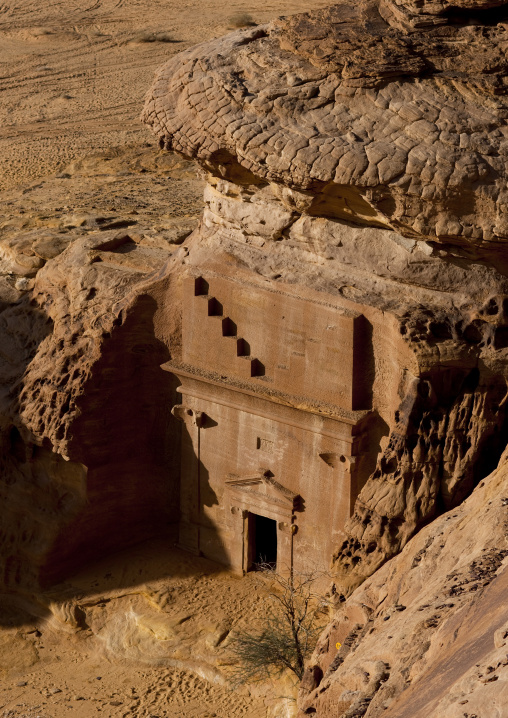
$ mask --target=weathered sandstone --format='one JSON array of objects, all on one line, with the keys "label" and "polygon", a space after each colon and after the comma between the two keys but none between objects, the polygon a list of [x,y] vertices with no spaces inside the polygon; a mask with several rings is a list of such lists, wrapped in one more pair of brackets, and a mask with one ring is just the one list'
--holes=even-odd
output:
[{"label": "weathered sandstone", "polygon": [[[1,580],[4,591],[30,593],[103,553],[160,533],[176,515],[173,482],[167,481],[178,436],[177,421],[174,436],[167,430],[174,387],[169,377],[160,371],[160,364],[169,357],[169,339],[164,343],[154,335],[154,314],[163,304],[142,291],[146,279],[172,256],[198,221],[191,216],[175,202],[171,218],[158,186],[171,174],[194,201],[196,181],[187,179],[188,163],[155,156],[151,149],[127,148],[121,153],[105,153],[69,167],[64,178],[50,178],[24,191],[22,215],[4,220],[0,245],[0,408],[2,517],[0,535]],[[160,330],[177,342],[179,309],[165,310]],[[3,198],[6,204],[18,201],[15,191]],[[123,189],[122,205],[114,208]]]},{"label": "weathered sandstone", "polygon": [[459,507],[438,518],[415,537],[396,558],[386,564],[361,586],[337,612],[319,642],[300,689],[302,715],[333,716],[387,716],[395,718],[462,718],[473,715],[504,718],[508,701],[508,616],[505,602],[508,576],[506,465],[507,461],[477,488],[472,496]]},{"label": "weathered sandstone", "polygon": [[[384,20],[383,5],[349,3],[234,34],[185,52],[162,67],[147,100],[144,117],[159,137],[161,144],[207,163],[233,180],[252,173],[260,181],[272,181],[308,193],[307,213],[392,228],[413,239],[435,239],[481,250],[487,245],[506,240],[505,182],[506,176],[505,24],[497,19],[496,11],[487,11],[486,23],[468,20],[467,9],[460,8],[455,23],[448,21],[407,32],[392,23],[393,12]],[[409,5],[392,3],[385,8],[407,10]]]},{"label": "weathered sandstone", "polygon": [[[443,510],[458,504],[496,465],[506,441],[505,404],[505,351],[488,333],[504,334],[506,323],[502,307],[507,288],[506,280],[491,267],[465,261],[458,265],[432,253],[426,244],[407,242],[389,229],[349,227],[342,222],[301,215],[280,241],[273,242],[252,230],[252,223],[237,226],[241,200],[231,198],[238,188],[219,182],[222,193],[218,201],[214,180],[205,194],[206,206],[201,234],[193,239],[188,260],[199,268],[213,256],[212,268],[235,260],[236,272],[247,279],[247,271],[281,285],[297,285],[303,297],[309,286],[339,299],[344,308],[360,311],[376,326],[375,310],[382,312],[384,328],[378,333],[374,328],[369,407],[375,419],[369,439],[372,452],[382,451],[377,467],[360,494],[343,544],[337,546],[335,560],[339,595],[347,591],[392,555],[398,552],[415,531]],[[265,192],[264,206],[260,203],[258,216],[275,217],[269,192]],[[256,200],[250,195],[249,209]]]},{"label": "weathered sandstone", "polygon": [[[36,585],[40,570],[45,580],[61,571],[66,558],[73,563],[78,550],[84,559],[97,554],[98,546],[116,546],[156,531],[166,520],[162,475],[165,441],[162,435],[156,451],[151,451],[152,414],[172,389],[163,378],[157,382],[159,365],[167,356],[167,349],[154,339],[152,325],[156,302],[145,294],[129,301],[128,296],[152,268],[150,258],[160,261],[157,252],[147,255],[127,236],[116,233],[75,241],[69,248],[39,271],[33,291],[0,314],[3,332],[1,397],[3,409],[3,503],[10,508],[4,516],[4,540],[11,548],[2,555],[5,586],[14,589]],[[143,478],[148,471],[154,480],[147,486]],[[104,400],[115,411],[104,415]],[[146,439],[136,445],[144,432]],[[137,268],[131,263],[135,255]]]},{"label": "weathered sandstone", "polygon": [[[412,715],[416,704],[422,715],[442,716],[445,709],[459,711],[461,691],[476,691],[470,656],[441,685],[443,694],[429,696],[422,689],[426,676],[439,671],[437,619],[427,622],[435,637],[427,641],[418,628],[413,649],[408,638],[419,622],[420,595],[438,610],[455,608],[444,604],[446,561],[476,575],[480,553],[486,559],[478,575],[487,577],[476,600],[468,592],[448,625],[469,627],[459,613],[491,611],[492,624],[479,622],[477,640],[486,642],[477,660],[489,660],[488,635],[504,623],[500,587],[487,592],[487,585],[500,574],[507,548],[505,527],[488,531],[493,517],[478,486],[497,466],[508,439],[507,408],[508,289],[506,276],[505,137],[506,103],[505,5],[501,3],[378,3],[342,4],[234,34],[189,50],[161,67],[148,94],[143,117],[159,138],[160,146],[196,159],[208,176],[202,225],[189,242],[188,265],[204,277],[225,265],[241,282],[300,292],[303,299],[316,289],[325,300],[366,317],[372,326],[372,361],[364,376],[368,384],[369,450],[378,454],[376,467],[358,482],[360,491],[350,520],[333,530],[337,542],[332,561],[332,595],[340,607],[328,634],[323,638],[302,688],[301,707],[306,714],[353,716]],[[436,521],[439,514],[457,508],[474,525],[483,525],[477,545],[450,537],[445,557],[421,560],[424,545],[454,513]],[[392,590],[396,632],[393,653],[369,633],[373,617]],[[408,557],[428,576],[440,565],[435,580],[403,578]],[[324,532],[327,488],[316,472],[314,499],[323,504],[320,524]],[[385,319],[384,345],[376,330],[376,311]],[[504,466],[485,485],[506,482]],[[501,707],[504,689],[487,688]],[[335,629],[349,659],[335,648]],[[345,364],[337,361],[337,381],[342,381]],[[227,370],[214,380],[228,387]],[[399,591],[412,594],[400,609]],[[386,702],[380,685],[391,680]],[[319,363],[308,363],[305,371],[320,371]],[[229,523],[220,526],[227,546]],[[380,594],[365,597],[375,584]],[[353,589],[374,573],[364,588]],[[453,687],[459,679],[471,687]],[[433,519],[433,525],[410,542]],[[403,693],[414,680],[415,691]]]},{"label": "weathered sandstone", "polygon": [[[58,222],[77,234],[69,244],[53,226],[42,237],[28,225],[2,243],[0,389],[4,523],[0,536],[5,588],[30,591],[67,574],[72,565],[179,524],[180,545],[245,573],[261,558],[259,517],[270,522],[272,564],[294,561],[298,570],[332,565],[331,597],[337,612],[319,644],[301,688],[300,705],[304,714],[347,716],[460,715],[464,700],[503,706],[505,619],[501,599],[506,553],[506,464],[500,461],[507,442],[508,279],[506,259],[506,7],[500,2],[398,3],[348,3],[231,34],[187,51],[160,68],[142,115],[158,137],[161,147],[197,160],[206,181],[203,215],[195,233],[176,225],[145,233],[133,210],[127,219],[115,206],[107,215],[84,216],[70,208]],[[461,650],[464,654],[453,675],[433,679]],[[429,697],[427,683],[439,686]]]},{"label": "weathered sandstone", "polygon": [[206,262],[206,249],[235,256],[257,273],[282,283],[306,285],[363,307],[375,307],[396,319],[399,333],[415,358],[383,367],[383,358],[375,359],[371,409],[379,414],[391,434],[380,446],[383,450],[377,468],[359,496],[345,539],[334,554],[338,594],[345,593],[403,547],[415,532],[442,510],[457,505],[496,464],[506,441],[504,399],[506,392],[507,283],[502,256],[506,166],[503,157],[504,77],[500,46],[506,28],[494,10],[472,22],[464,9],[431,15],[439,18],[409,32],[374,4],[345,4],[235,34],[186,52],[162,66],[147,99],[143,117],[159,137],[160,145],[196,158],[210,174],[201,233],[201,248],[194,263]]}]

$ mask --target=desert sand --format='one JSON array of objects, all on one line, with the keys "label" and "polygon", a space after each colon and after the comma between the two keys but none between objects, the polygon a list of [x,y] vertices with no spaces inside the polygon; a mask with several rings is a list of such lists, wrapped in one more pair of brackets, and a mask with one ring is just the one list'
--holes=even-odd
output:
[{"label": "desert sand", "polygon": [[[179,2],[160,0],[101,0],[79,3],[69,0],[58,2],[24,0],[20,3],[0,5],[1,64],[0,153],[2,168],[0,188],[11,187],[43,177],[62,169],[73,160],[82,158],[98,151],[153,140],[148,130],[138,122],[144,96],[156,68],[171,56],[195,44],[227,33],[236,15],[249,14],[256,23],[263,23],[279,15],[308,10],[308,4],[301,1],[238,3],[203,1]],[[326,1],[313,2],[313,7],[326,6]]]},{"label": "desert sand", "polygon": [[23,625],[2,631],[0,649],[2,675],[1,714],[4,718],[74,716],[85,718],[90,716],[197,717],[209,718],[250,716],[260,718],[272,714],[272,708],[283,710],[294,706],[289,685],[280,687],[288,694],[288,700],[270,695],[265,686],[232,690],[225,681],[228,674],[228,639],[243,627],[251,627],[266,607],[266,583],[259,574],[251,574],[244,580],[230,574],[211,562],[169,548],[170,540],[151,541],[102,561],[59,585],[27,607],[32,614],[39,612],[40,618],[26,620],[17,609],[4,603],[2,612]]}]

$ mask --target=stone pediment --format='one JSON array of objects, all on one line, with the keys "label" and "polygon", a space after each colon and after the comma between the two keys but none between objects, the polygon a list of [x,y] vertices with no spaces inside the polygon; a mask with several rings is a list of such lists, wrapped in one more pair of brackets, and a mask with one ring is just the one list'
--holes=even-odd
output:
[{"label": "stone pediment", "polygon": [[235,493],[239,492],[245,495],[245,498],[254,497],[267,501],[285,505],[292,510],[296,510],[299,504],[301,497],[297,494],[286,488],[275,479],[269,470],[261,469],[257,472],[242,476],[234,474],[229,474],[225,482],[226,486],[233,490]]}]

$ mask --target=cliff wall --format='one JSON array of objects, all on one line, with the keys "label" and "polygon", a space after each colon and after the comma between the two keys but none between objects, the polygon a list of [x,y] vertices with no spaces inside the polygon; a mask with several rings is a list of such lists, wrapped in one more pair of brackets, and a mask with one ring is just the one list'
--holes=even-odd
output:
[{"label": "cliff wall", "polygon": [[42,243],[30,234],[2,244],[1,314],[0,399],[2,521],[0,543],[4,589],[29,592],[66,575],[76,564],[163,531],[178,520],[179,424],[169,412],[176,399],[175,382],[159,365],[182,359],[181,319],[184,277],[204,266],[276,292],[318,296],[369,323],[371,351],[363,362],[368,441],[362,482],[352,515],[333,549],[331,597],[337,610],[316,651],[300,692],[302,714],[346,716],[460,715],[488,701],[502,717],[506,682],[505,621],[502,597],[506,559],[506,466],[503,458],[507,440],[508,281],[506,259],[507,102],[506,97],[506,6],[503,2],[403,3],[349,3],[238,32],[187,51],[162,66],[147,97],[143,118],[155,132],[162,147],[198,161],[206,181],[203,215],[196,231],[181,246],[100,217],[68,246],[55,236]]},{"label": "cliff wall", "polygon": [[[360,493],[332,561],[333,595],[339,611],[321,642],[302,688],[300,708],[306,714],[353,716],[400,715],[444,715],[443,710],[460,711],[465,694],[477,690],[469,658],[441,681],[442,698],[424,691],[425,682],[439,673],[445,656],[469,650],[448,639],[450,626],[468,625],[464,614],[480,616],[488,604],[493,621],[479,621],[474,634],[489,661],[492,637],[505,618],[500,597],[506,546],[505,527],[482,532],[490,504],[478,486],[499,465],[508,437],[507,408],[508,289],[505,262],[506,101],[505,4],[464,3],[444,4],[346,3],[234,34],[187,51],[161,68],[147,97],[143,118],[153,129],[162,147],[196,159],[207,175],[204,216],[189,245],[189,265],[227,265],[279,286],[309,288],[336,297],[365,316],[383,316],[385,330],[373,335],[372,411],[380,420],[377,464]],[[461,591],[460,607],[444,600],[446,563],[486,579],[471,592]],[[424,553],[440,529],[460,515],[480,527],[478,540],[462,546],[452,530],[432,558]],[[370,619],[398,625],[390,639],[373,633]],[[428,576],[438,567],[434,583],[405,575],[407,560]],[[426,595],[436,614],[420,620],[420,604]],[[504,688],[489,688],[500,716]],[[386,583],[374,603],[362,593]],[[505,469],[500,467],[487,486],[505,482]],[[384,662],[366,663],[385,650],[394,657]],[[392,590],[394,598],[388,615],[380,607]],[[411,648],[411,631],[416,630],[416,647]],[[411,597],[399,601],[399,591]]]}]

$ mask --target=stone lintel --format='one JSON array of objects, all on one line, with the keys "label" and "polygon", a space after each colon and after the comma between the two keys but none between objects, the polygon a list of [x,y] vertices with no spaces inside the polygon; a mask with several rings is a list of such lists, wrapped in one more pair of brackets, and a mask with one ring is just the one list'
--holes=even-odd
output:
[{"label": "stone lintel", "polygon": [[239,384],[230,378],[223,381],[196,373],[173,362],[168,362],[162,365],[163,369],[176,375],[184,383],[176,390],[181,394],[208,401],[273,420],[308,431],[344,441],[353,444],[355,437],[355,428],[368,411],[346,411],[336,407],[325,415],[319,407],[309,402],[300,402],[297,397],[293,397],[279,393],[267,396]]},{"label": "stone lintel", "polygon": [[243,476],[239,476],[235,474],[229,474],[224,484],[232,491],[243,492],[247,494],[254,495],[258,494],[261,489],[264,493],[263,499],[281,504],[292,511],[298,510],[301,496],[293,492],[278,482],[273,476],[269,470],[255,475]]}]

